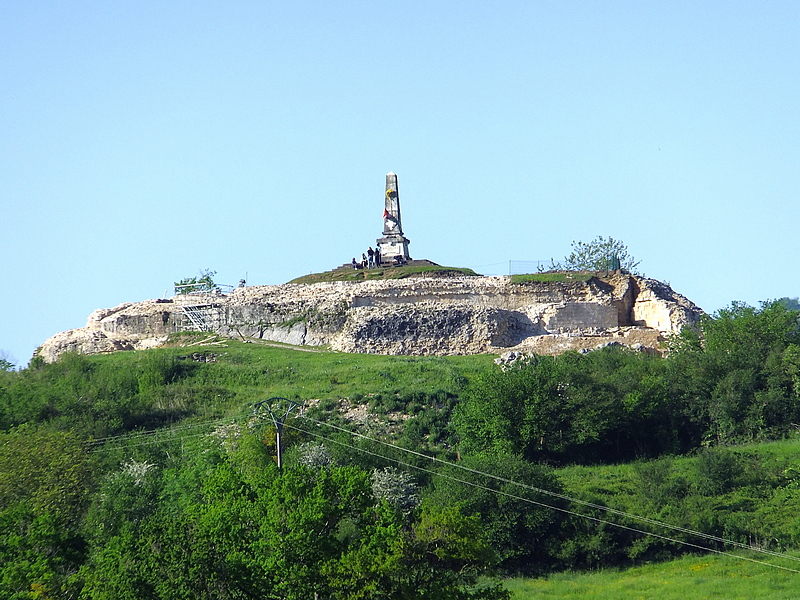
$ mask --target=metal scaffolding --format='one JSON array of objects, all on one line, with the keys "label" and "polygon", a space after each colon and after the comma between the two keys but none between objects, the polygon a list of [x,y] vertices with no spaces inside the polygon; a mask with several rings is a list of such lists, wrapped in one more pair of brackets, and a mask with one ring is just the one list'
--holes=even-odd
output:
[{"label": "metal scaffolding", "polygon": [[190,330],[212,332],[218,330],[221,324],[221,312],[219,304],[212,304],[185,305],[181,306],[184,317],[181,327],[182,332]]}]

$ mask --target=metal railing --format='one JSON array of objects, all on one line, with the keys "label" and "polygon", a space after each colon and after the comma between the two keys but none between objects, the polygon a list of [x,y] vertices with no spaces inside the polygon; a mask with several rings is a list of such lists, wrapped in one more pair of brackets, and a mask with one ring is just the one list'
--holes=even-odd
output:
[{"label": "metal railing", "polygon": [[233,285],[223,284],[215,284],[211,286],[201,283],[192,284],[174,285],[175,295],[222,295],[229,294],[233,291],[234,287]]}]

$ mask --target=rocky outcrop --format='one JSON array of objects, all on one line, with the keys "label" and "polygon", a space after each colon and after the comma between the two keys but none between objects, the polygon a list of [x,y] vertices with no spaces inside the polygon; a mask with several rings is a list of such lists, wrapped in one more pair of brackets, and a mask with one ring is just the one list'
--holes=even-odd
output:
[{"label": "rocky outcrop", "polygon": [[509,277],[423,277],[394,280],[279,285],[238,288],[228,295],[178,296],[173,298],[125,304],[91,313],[86,327],[57,334],[45,342],[37,352],[47,362],[68,351],[90,353],[147,348],[164,342],[169,334],[183,330],[202,329],[228,335],[313,346],[327,345],[338,351],[389,354],[468,354],[514,350],[550,354],[572,349],[590,349],[609,341],[654,348],[668,335],[696,323],[702,311],[663,282],[629,275],[617,275],[585,281],[512,283]]}]

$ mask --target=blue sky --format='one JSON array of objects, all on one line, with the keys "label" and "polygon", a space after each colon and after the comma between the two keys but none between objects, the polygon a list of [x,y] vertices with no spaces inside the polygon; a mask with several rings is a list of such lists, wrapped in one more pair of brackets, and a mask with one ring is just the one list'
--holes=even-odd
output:
[{"label": "blue sky", "polygon": [[6,0],[0,4],[0,238],[4,291],[0,298],[0,351],[24,366],[38,344],[59,331],[82,326],[92,310],[171,294],[172,282],[210,268],[222,283],[276,284],[347,262],[381,237],[384,175],[398,173],[403,221],[412,256],[490,274],[508,273],[508,260],[547,260],[568,255],[571,242],[605,235],[624,241],[646,275],[666,281],[710,313],[731,303],[800,295],[797,263],[800,175],[800,3],[794,2],[433,1],[419,2],[130,2],[29,2]]}]

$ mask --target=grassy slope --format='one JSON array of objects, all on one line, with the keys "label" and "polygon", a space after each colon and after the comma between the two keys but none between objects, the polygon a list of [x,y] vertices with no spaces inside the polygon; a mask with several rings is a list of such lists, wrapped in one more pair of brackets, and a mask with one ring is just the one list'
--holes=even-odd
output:
[{"label": "grassy slope", "polygon": [[401,279],[417,275],[439,275],[448,276],[455,275],[478,276],[472,269],[464,268],[425,265],[421,266],[409,265],[411,266],[377,268],[371,269],[360,269],[356,270],[348,268],[302,276],[292,280],[288,283],[314,283],[336,281],[357,281],[372,280]]},{"label": "grassy slope", "polygon": [[[686,557],[665,563],[653,564],[622,571],[605,571],[587,574],[567,573],[556,574],[544,579],[512,579],[507,581],[507,588],[512,591],[514,600],[566,599],[579,597],[585,600],[640,600],[644,599],[675,600],[715,599],[734,600],[794,600],[800,596],[800,574],[787,571],[727,556],[711,555]],[[798,570],[798,562],[769,558],[772,563]],[[756,560],[765,560],[761,555],[745,555]]]},{"label": "grassy slope", "polygon": [[[545,578],[516,578],[507,580],[507,587],[512,591],[514,600],[522,600],[546,598],[563,599],[578,597],[590,600],[629,600],[651,599],[680,600],[700,598],[779,600],[800,598],[800,574],[725,555],[708,554],[701,556],[694,556],[622,570],[603,570],[593,573],[558,573]],[[630,510],[629,502],[639,491],[634,464],[573,466],[556,470],[565,487],[565,494],[623,510]],[[733,451],[759,457],[762,469],[779,473],[800,463],[800,439],[733,447]],[[789,569],[800,570],[800,562],[757,553],[737,553],[736,554]],[[723,511],[743,499],[738,496],[747,495],[746,488],[739,488],[717,497],[717,510]],[[674,474],[681,475],[691,470],[696,457],[680,457],[673,460]],[[792,514],[784,514],[779,520],[792,520]],[[800,556],[799,552],[789,552],[793,556]],[[792,506],[786,506],[787,513],[792,511]],[[642,525],[631,522],[636,528]]]},{"label": "grassy slope", "polygon": [[171,347],[141,352],[119,352],[89,358],[119,369],[136,369],[158,356],[176,358],[205,353],[216,355],[216,363],[200,363],[181,358],[187,369],[180,379],[166,386],[166,392],[178,393],[181,387],[196,388],[212,386],[226,390],[225,399],[213,407],[207,405],[204,417],[222,413],[230,414],[253,402],[275,396],[301,400],[318,399],[337,399],[378,394],[388,395],[411,392],[433,393],[439,390],[454,394],[460,392],[469,377],[490,365],[493,357],[489,355],[438,357],[423,357],[350,354],[314,349],[302,349],[276,344],[244,343],[234,340],[221,340],[218,344],[190,345],[209,336],[202,334],[190,334],[176,338],[176,343]]}]

